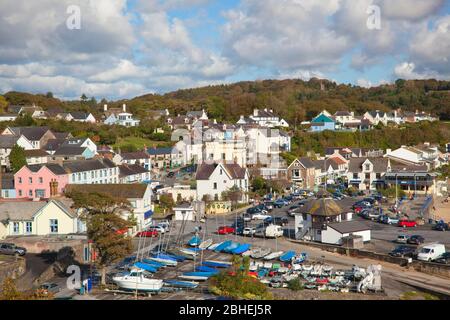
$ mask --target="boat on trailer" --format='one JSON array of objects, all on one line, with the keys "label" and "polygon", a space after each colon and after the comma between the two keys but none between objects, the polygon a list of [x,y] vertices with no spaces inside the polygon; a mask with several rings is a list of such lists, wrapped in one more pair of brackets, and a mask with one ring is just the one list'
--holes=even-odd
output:
[{"label": "boat on trailer", "polygon": [[204,281],[208,280],[209,277],[202,276],[188,275],[183,274],[183,275],[178,276],[178,278],[186,280],[197,281]]},{"label": "boat on trailer", "polygon": [[213,240],[212,239],[208,239],[208,240],[203,241],[198,247],[203,250],[207,249],[208,248],[213,244]]},{"label": "boat on trailer", "polygon": [[249,255],[254,259],[259,259],[264,257],[271,253],[271,250],[268,248],[258,248],[251,250],[253,252]]},{"label": "boat on trailer", "polygon": [[148,264],[141,262],[136,262],[134,265],[134,267],[145,270],[146,271],[153,273],[155,273],[157,272],[157,268],[154,267],[149,264]]},{"label": "boat on trailer", "polygon": [[201,239],[197,236],[195,236],[191,238],[188,242],[189,245],[193,247],[199,246],[201,243]]},{"label": "boat on trailer", "polygon": [[207,261],[203,262],[203,265],[208,267],[215,268],[228,268],[231,266],[227,263],[218,262],[210,261]]},{"label": "boat on trailer", "polygon": [[159,292],[163,286],[163,280],[151,278],[145,272],[145,270],[138,268],[133,268],[130,272],[125,274],[116,276],[112,278],[113,282],[121,289],[126,290],[136,291],[153,292]]}]

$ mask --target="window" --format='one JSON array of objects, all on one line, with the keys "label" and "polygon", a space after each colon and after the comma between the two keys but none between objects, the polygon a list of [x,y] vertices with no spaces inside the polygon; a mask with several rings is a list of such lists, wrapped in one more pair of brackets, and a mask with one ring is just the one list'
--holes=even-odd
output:
[{"label": "window", "polygon": [[215,189],[216,191],[217,187],[217,183],[214,183],[213,185],[213,189]]},{"label": "window", "polygon": [[31,190],[30,189],[28,194],[31,199],[33,196],[33,191]]},{"label": "window", "polygon": [[30,184],[34,183],[33,182],[33,181],[32,177],[28,177],[30,178],[28,179]]},{"label": "window", "polygon": [[354,180],[358,179],[358,173],[353,173],[353,179],[356,179]]},{"label": "window", "polygon": [[223,173],[223,171],[224,170],[220,169],[220,175],[224,174]]},{"label": "window", "polygon": [[83,174],[83,179],[86,180],[87,180],[87,174],[85,171]]},{"label": "window", "polygon": [[19,224],[18,222],[14,222],[13,225],[13,232],[14,234],[18,234],[19,232]]},{"label": "window", "polygon": [[93,180],[94,176],[94,172],[91,172],[91,177]]},{"label": "window", "polygon": [[27,234],[31,234],[32,232],[32,222],[26,222],[26,232]]},{"label": "window", "polygon": [[366,164],[365,167],[365,171],[370,171],[370,164]]},{"label": "window", "polygon": [[5,198],[9,198],[9,190],[5,190],[4,192],[4,196]]},{"label": "window", "polygon": [[42,184],[43,182],[43,178],[41,177],[39,177],[39,183]]},{"label": "window", "polygon": [[369,181],[370,177],[370,173],[366,173],[365,175],[365,179],[368,179]]},{"label": "window", "polygon": [[381,179],[381,173],[376,173],[376,179],[379,180]]},{"label": "window", "polygon": [[222,153],[222,160],[226,160],[226,154],[224,153]]},{"label": "window", "polygon": [[22,190],[18,190],[19,196],[19,197],[23,197],[21,196],[23,195]]},{"label": "window", "polygon": [[56,219],[50,219],[50,233],[58,233],[58,220]]},{"label": "window", "polygon": [[20,176],[18,179],[19,184],[20,183],[22,183],[22,178]]}]

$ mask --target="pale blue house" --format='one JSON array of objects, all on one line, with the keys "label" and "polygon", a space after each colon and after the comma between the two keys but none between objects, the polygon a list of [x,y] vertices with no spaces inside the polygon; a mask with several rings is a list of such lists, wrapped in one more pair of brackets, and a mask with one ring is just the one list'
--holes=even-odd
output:
[{"label": "pale blue house", "polygon": [[311,129],[309,129],[313,132],[321,132],[327,130],[335,131],[336,127],[336,122],[333,118],[322,113],[315,118],[311,121]]}]

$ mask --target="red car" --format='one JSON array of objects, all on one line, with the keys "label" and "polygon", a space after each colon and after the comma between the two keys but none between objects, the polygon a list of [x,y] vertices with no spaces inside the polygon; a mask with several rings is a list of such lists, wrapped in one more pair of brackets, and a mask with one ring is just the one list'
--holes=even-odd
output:
[{"label": "red car", "polygon": [[408,226],[408,228],[412,227],[416,227],[417,225],[418,224],[414,221],[403,220],[399,221],[398,226],[401,227],[407,228]]},{"label": "red car", "polygon": [[355,207],[354,211],[357,215],[358,214],[363,210],[363,207],[357,206],[358,207]]},{"label": "red car", "polygon": [[157,237],[158,235],[158,231],[155,229],[149,229],[151,230],[147,230],[139,232],[136,235],[136,237]]},{"label": "red car", "polygon": [[227,226],[221,226],[223,227],[219,227],[218,232],[218,234],[223,235],[231,234],[235,233],[235,228]]}]

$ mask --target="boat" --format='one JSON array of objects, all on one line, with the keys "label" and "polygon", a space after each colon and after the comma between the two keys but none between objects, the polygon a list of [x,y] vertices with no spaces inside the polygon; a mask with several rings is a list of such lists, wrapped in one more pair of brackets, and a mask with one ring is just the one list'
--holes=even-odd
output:
[{"label": "boat", "polygon": [[323,272],[327,273],[331,273],[331,272],[333,268],[333,266],[327,265],[323,265],[322,270]]},{"label": "boat", "polygon": [[288,273],[289,272],[289,268],[285,267],[281,267],[277,269],[277,273],[278,272],[282,274]]},{"label": "boat", "polygon": [[268,275],[269,271],[268,270],[263,268],[264,269],[260,269],[258,272],[258,277],[261,278],[262,278]]},{"label": "boat", "polygon": [[189,245],[193,247],[199,246],[201,243],[201,239],[197,236],[192,237],[188,242],[188,246]]},{"label": "boat", "polygon": [[152,266],[159,269],[159,268],[163,268],[166,267],[166,264],[159,262],[154,261],[149,259],[144,259],[141,261]]},{"label": "boat", "polygon": [[169,266],[177,266],[177,264],[178,264],[176,260],[166,259],[154,257],[151,257],[147,259],[158,262],[163,263]]},{"label": "boat", "polygon": [[116,276],[112,278],[113,282],[121,289],[135,291],[155,292],[159,292],[163,286],[163,280],[151,278],[146,275],[144,270],[139,268],[133,268],[130,272],[125,274]]},{"label": "boat", "polygon": [[166,255],[169,257],[175,258],[174,259],[178,262],[184,262],[186,260],[186,256],[182,255],[170,254],[167,253]]},{"label": "boat", "polygon": [[271,260],[279,258],[282,254],[283,256],[283,251],[276,251],[278,252],[274,252],[269,254],[265,256],[264,255],[264,260]]},{"label": "boat", "polygon": [[250,265],[249,267],[249,271],[257,271],[258,270],[258,266],[254,265]]},{"label": "boat", "polygon": [[207,249],[208,248],[213,244],[213,240],[212,239],[208,239],[208,240],[203,241],[198,247],[203,250]]},{"label": "boat", "polygon": [[211,244],[207,249],[212,251],[216,249],[217,247],[218,246],[222,244],[224,242],[219,242],[217,243]]},{"label": "boat", "polygon": [[[231,266],[232,266],[232,262],[223,261],[215,260],[205,260],[205,262],[212,263],[218,263],[224,265],[224,264],[228,266],[228,267]],[[204,262],[203,264],[205,264]]]},{"label": "boat", "polygon": [[263,266],[265,268],[270,270],[271,268],[272,270],[272,263],[270,262],[265,262]]},{"label": "boat", "polygon": [[190,276],[198,276],[207,277],[211,277],[219,273],[219,271],[215,270],[217,271],[211,272],[199,272],[201,271],[187,272],[183,273],[183,275]]},{"label": "boat", "polygon": [[175,256],[167,254],[162,253],[158,253],[158,254],[153,255],[153,257],[158,258],[170,260],[179,262],[177,261],[179,261]]},{"label": "boat", "polygon": [[302,265],[302,269],[305,271],[312,271],[313,269],[313,265]]},{"label": "boat", "polygon": [[204,266],[197,266],[195,269],[195,271],[204,272],[215,272],[218,270],[216,269],[208,266],[202,265]]},{"label": "boat", "polygon": [[232,250],[231,251],[232,254],[241,254],[249,250],[251,246],[250,244],[241,244],[240,246]]},{"label": "boat", "polygon": [[182,248],[178,250],[180,251],[180,252],[187,255],[187,256],[194,257],[198,255],[198,252],[191,250]]},{"label": "boat", "polygon": [[148,264],[141,262],[136,262],[134,265],[134,267],[145,270],[146,271],[153,273],[155,273],[157,272],[157,268],[154,267],[149,264]]},{"label": "boat", "polygon": [[299,264],[305,262],[307,258],[307,254],[303,252],[299,255],[295,256],[293,259],[293,263],[295,263]]},{"label": "boat", "polygon": [[208,267],[215,268],[229,268],[230,266],[229,264],[225,263],[209,261],[205,261],[204,263],[203,261],[203,265]]},{"label": "boat", "polygon": [[257,248],[253,250],[250,256],[255,259],[259,259],[264,257],[270,254],[271,250],[268,248]]},{"label": "boat", "polygon": [[250,257],[253,252],[252,250],[248,250],[246,251],[241,254],[243,258],[244,257]]},{"label": "boat", "polygon": [[281,260],[279,261],[286,262],[291,262],[294,257],[295,257],[296,253],[293,251],[288,251],[286,252],[282,255],[281,255],[279,259]]},{"label": "boat", "polygon": [[292,280],[297,279],[299,275],[297,274],[284,274],[283,277],[284,280],[288,282]]},{"label": "boat", "polygon": [[281,268],[281,264],[280,263],[276,263],[276,262],[272,264],[272,269],[277,270]]},{"label": "boat", "polygon": [[199,281],[204,281],[208,280],[209,277],[202,276],[188,275],[183,275],[185,274],[178,276],[178,278],[186,280]]},{"label": "boat", "polygon": [[227,253],[231,253],[232,251],[233,250],[239,247],[240,245],[240,243],[236,242],[232,242],[231,244],[223,249],[222,248],[222,252]]},{"label": "boat", "polygon": [[227,247],[232,244],[232,241],[230,240],[223,242],[214,249],[215,252],[220,252]]},{"label": "boat", "polygon": [[197,288],[199,284],[198,282],[188,281],[182,281],[174,279],[170,280],[164,280],[164,284],[169,286],[183,288],[187,288],[192,289]]}]

